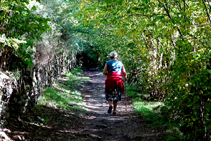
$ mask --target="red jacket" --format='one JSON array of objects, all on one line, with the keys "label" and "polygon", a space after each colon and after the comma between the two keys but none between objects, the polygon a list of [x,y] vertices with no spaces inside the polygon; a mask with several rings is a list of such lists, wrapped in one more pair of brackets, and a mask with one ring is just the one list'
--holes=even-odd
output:
[{"label": "red jacket", "polygon": [[[108,92],[106,91],[112,87],[119,87],[124,91],[121,93],[124,93],[125,89],[124,87],[123,80],[121,73],[122,72],[108,72],[107,79],[105,81],[105,92]],[[124,74],[123,74],[124,76],[126,75]]]}]

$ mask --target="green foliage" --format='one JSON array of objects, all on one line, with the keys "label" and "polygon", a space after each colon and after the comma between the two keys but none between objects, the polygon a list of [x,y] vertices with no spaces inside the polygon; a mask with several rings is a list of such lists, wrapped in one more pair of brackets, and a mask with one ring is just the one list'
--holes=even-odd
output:
[{"label": "green foliage", "polygon": [[56,108],[60,108],[73,112],[80,111],[85,112],[84,104],[82,100],[81,93],[75,89],[81,87],[81,80],[87,81],[87,78],[81,77],[78,75],[81,71],[81,69],[79,67],[72,72],[67,72],[65,77],[54,85],[54,87],[50,88],[46,88],[42,95],[39,97],[38,104],[43,105],[45,105]]},{"label": "green foliage", "polygon": [[184,134],[183,138],[186,140],[197,140],[199,139],[210,140],[210,102],[209,98],[210,92],[210,46],[211,42],[210,38],[211,32],[209,10],[210,4],[204,1],[196,1],[192,0],[188,1],[152,0],[147,0],[139,1],[135,0],[129,1],[124,0],[122,1],[82,1],[80,11],[74,13],[80,18],[79,23],[80,27],[85,31],[83,35],[87,42],[94,46],[96,50],[103,53],[100,56],[102,64],[108,59],[107,54],[113,50],[117,51],[129,74],[128,82],[137,84],[140,91],[150,94],[151,98],[156,99],[165,100],[165,106],[163,107],[162,114],[166,115],[171,122],[178,123],[179,128]]},{"label": "green foliage", "polygon": [[[210,104],[210,66],[211,22],[209,10],[210,4],[204,0],[200,1],[191,0],[187,1],[177,0],[178,1],[164,0],[144,0],[140,1],[136,0],[115,0],[117,1],[106,0],[96,1],[88,0],[64,1],[66,0],[53,1],[42,0],[45,9],[36,6],[29,7],[29,0],[17,1],[2,1],[0,7],[1,11],[0,18],[1,27],[0,32],[1,36],[0,41],[3,45],[13,46],[17,51],[17,55],[22,57],[25,63],[31,66],[30,57],[32,53],[31,48],[34,39],[41,39],[45,40],[38,43],[40,51],[48,51],[47,54],[57,54],[62,53],[67,50],[70,57],[74,53],[84,50],[90,57],[99,61],[102,66],[108,58],[109,52],[116,50],[118,53],[128,72],[128,82],[135,85],[141,93],[148,93],[152,99],[159,99],[165,101],[165,106],[162,107],[161,112],[167,118],[169,122],[177,123],[179,128],[184,134],[183,139],[188,140],[196,140],[201,139],[206,140],[210,140],[210,112],[211,108]],[[67,75],[75,82],[65,82],[65,88],[74,89],[73,84],[79,82],[74,78],[77,73],[72,72]],[[137,102],[136,107],[148,113],[153,114],[147,104],[142,102]],[[52,94],[46,93],[48,98],[62,99],[61,92],[50,90]],[[48,41],[52,41],[53,49],[43,48],[43,44]],[[40,15],[44,15],[52,20],[42,18]],[[27,37],[27,44],[21,44],[26,39],[23,37]],[[50,26],[52,31],[44,33]],[[63,107],[67,106],[68,102],[64,102]],[[70,93],[67,91],[66,96]]]},{"label": "green foliage", "polygon": [[[73,69],[74,70],[70,72],[73,73],[77,75],[78,75],[84,71],[80,68],[82,67],[77,66]],[[67,71],[67,73],[68,73],[68,72]]]},{"label": "green foliage", "polygon": [[139,98],[135,98],[134,100],[133,98],[133,103],[135,110],[138,114],[140,114],[145,118],[149,120],[156,122],[154,123],[159,122],[159,124],[163,124],[164,121],[161,121],[158,119],[159,117],[153,109],[157,107],[163,106],[163,103],[161,102],[150,102],[144,101]]},{"label": "green foliage", "polygon": [[0,43],[4,45],[2,47],[6,46],[6,45],[10,47],[12,46],[16,49],[20,48],[19,47],[19,43],[20,44],[26,43],[26,41],[20,40],[13,38],[8,38],[4,35],[6,34],[2,34],[0,37]]},{"label": "green foliage", "polygon": [[160,124],[160,125],[165,123],[166,122],[165,120],[163,121],[159,120],[162,118],[158,116],[160,113],[160,108],[164,106],[164,102],[156,101],[150,101],[149,96],[149,94],[144,94],[137,91],[138,90],[137,86],[133,85],[127,85],[126,90],[127,95],[132,99],[132,104],[133,102],[134,109],[136,113],[141,115],[146,119],[154,122],[154,124]]},{"label": "green foliage", "polygon": [[30,9],[28,8],[29,4],[29,0],[19,1],[14,1],[16,0],[10,1],[6,0],[2,2],[0,7],[1,11],[2,9],[0,22],[4,25],[0,32],[0,34],[6,34],[6,36],[16,38],[20,38],[22,35],[27,34],[28,38],[35,39],[39,39],[41,34],[47,30],[45,29],[49,29],[47,22],[50,19],[43,18],[38,15],[34,14],[33,13],[32,11],[36,10],[35,6]]},{"label": "green foliage", "polygon": [[18,46],[20,47],[15,51],[17,55],[21,58],[22,58],[24,64],[25,63],[27,66],[32,67],[33,63],[31,59],[31,57],[34,53],[34,51],[32,50],[34,43],[32,40],[26,40],[26,43]]},{"label": "green foliage", "polygon": [[39,40],[41,36],[40,35],[46,31],[50,29],[47,23],[50,20],[33,13],[36,9],[35,7],[29,8],[31,4],[29,0],[25,0],[21,1],[13,0],[14,1],[3,0],[5,1],[1,2],[0,8],[1,12],[0,13],[0,24],[1,22],[0,29],[1,41],[0,41],[3,45],[3,47],[6,46],[13,47],[15,50],[16,55],[18,55],[23,61],[27,66],[31,67],[33,64],[31,58],[31,56],[33,53],[32,49],[34,40],[35,39]]},{"label": "green foliage", "polygon": [[162,112],[165,108],[164,102],[156,101],[150,101],[149,97],[150,96],[145,94],[141,94],[135,90],[137,90],[137,87],[132,86],[134,87],[129,86],[128,88],[127,86],[127,94],[132,100],[133,106],[136,113],[137,114],[141,115],[146,121],[151,122],[151,125],[154,126],[161,128],[166,141],[175,140],[181,140],[181,132],[178,130],[177,123],[172,122],[169,120],[167,115]]}]

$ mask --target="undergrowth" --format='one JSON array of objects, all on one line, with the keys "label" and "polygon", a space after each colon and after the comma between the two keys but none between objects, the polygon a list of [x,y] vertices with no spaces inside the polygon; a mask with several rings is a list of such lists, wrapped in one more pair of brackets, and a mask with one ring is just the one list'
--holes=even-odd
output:
[{"label": "undergrowth", "polygon": [[182,135],[177,126],[179,126],[175,123],[173,123],[170,121],[168,119],[165,112],[165,106],[164,102],[160,101],[154,101],[150,100],[150,98],[149,94],[145,94],[137,91],[136,86],[137,85],[128,85],[126,89],[126,92],[128,96],[132,99],[133,106],[136,114],[141,115],[144,119],[152,122],[151,126],[159,127],[163,129],[165,133],[164,132],[165,140],[168,141],[180,140]]},{"label": "undergrowth", "polygon": [[75,68],[74,70],[70,72],[66,72],[64,77],[62,78],[53,85],[53,87],[46,88],[39,98],[38,101],[38,105],[43,105],[50,106],[50,107],[63,109],[74,113],[79,111],[82,112],[86,112],[85,108],[85,104],[83,103],[81,94],[78,90],[82,87],[81,82],[85,81],[89,81],[89,78],[87,77],[83,77],[79,75],[82,71],[80,68]]}]

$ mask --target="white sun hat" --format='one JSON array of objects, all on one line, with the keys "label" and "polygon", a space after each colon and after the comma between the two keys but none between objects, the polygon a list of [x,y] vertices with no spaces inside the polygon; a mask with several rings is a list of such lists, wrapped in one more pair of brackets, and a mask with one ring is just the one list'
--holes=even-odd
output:
[{"label": "white sun hat", "polygon": [[112,51],[109,55],[111,56],[109,57],[117,57],[118,55],[116,51]]}]

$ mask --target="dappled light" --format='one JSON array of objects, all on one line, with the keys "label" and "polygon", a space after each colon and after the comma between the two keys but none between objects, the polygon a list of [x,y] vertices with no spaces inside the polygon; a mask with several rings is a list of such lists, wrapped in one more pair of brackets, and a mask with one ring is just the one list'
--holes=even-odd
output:
[{"label": "dappled light", "polygon": [[[210,97],[211,85],[211,13],[211,1],[205,0],[96,0],[0,0],[0,140],[39,140],[44,141],[59,140],[117,140],[121,141],[158,140],[184,140],[191,141],[200,140],[207,141],[211,140],[211,102]],[[122,100],[118,101],[117,111],[109,109],[105,96],[117,94],[121,95],[121,89],[112,87],[108,90],[113,81],[107,81],[105,68],[109,68],[108,60],[113,58],[119,60],[117,64],[113,64],[114,69],[119,71],[118,77],[127,75],[121,82],[121,88],[125,88]],[[109,56],[111,52],[116,52],[114,56]]]}]

